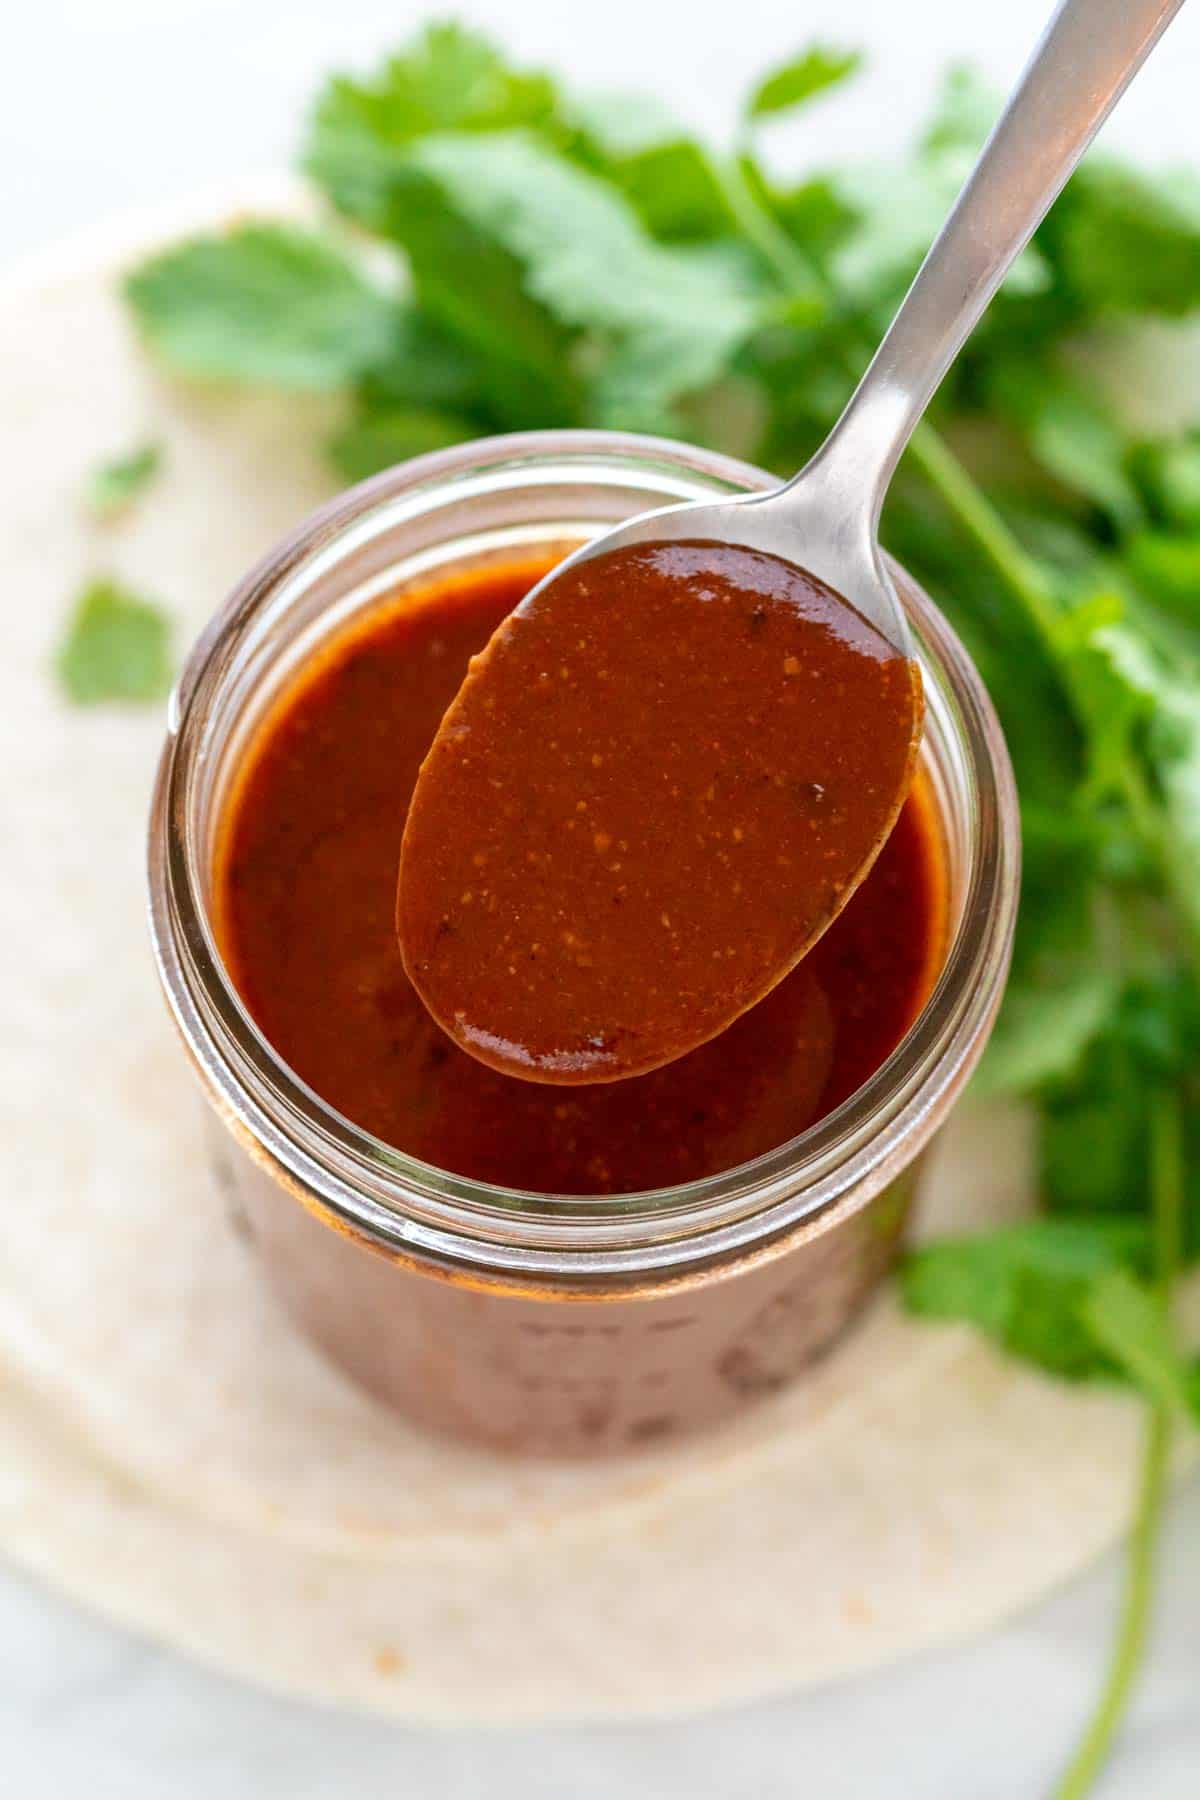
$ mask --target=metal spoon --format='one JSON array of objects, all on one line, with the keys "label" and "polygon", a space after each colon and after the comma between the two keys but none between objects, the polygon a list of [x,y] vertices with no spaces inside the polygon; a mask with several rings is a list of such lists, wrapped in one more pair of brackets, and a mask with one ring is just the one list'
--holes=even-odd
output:
[{"label": "metal spoon", "polygon": [[[473,1056],[512,1075],[557,1084],[621,1079],[659,1067],[714,1037],[790,972],[846,904],[888,836],[911,780],[921,723],[920,683],[910,659],[902,692],[893,667],[912,657],[907,623],[877,540],[883,498],[903,449],[955,355],[1105,117],[1183,0],[1063,0],[864,377],[822,448],[791,482],[773,492],[648,512],[579,550],[535,587],[473,665],[422,769],[404,829],[396,924],[408,974],[434,1018]],[[666,544],[676,565],[690,544],[695,578],[748,551],[815,576],[857,632],[874,632],[867,685],[846,665],[822,664],[823,693],[845,696],[840,709],[821,711],[814,690],[800,715],[783,679],[804,673],[802,655],[768,663],[766,635],[712,636],[728,609],[709,584],[687,619],[611,568],[613,554]],[[778,702],[759,716],[759,737],[770,744],[770,781],[731,752],[761,692]],[[690,676],[663,674],[656,642],[699,643],[710,646]],[[603,826],[590,841],[615,863],[590,862],[563,795]],[[605,556],[615,585],[598,611],[579,569]],[[640,730],[611,739],[608,716],[621,685]],[[720,792],[745,815],[712,824],[703,808]],[[711,848],[727,826],[738,843],[736,880],[729,854]],[[837,776],[841,801],[825,807],[826,773]],[[791,600],[778,611],[796,627],[803,606]]]},{"label": "metal spoon", "polygon": [[738,544],[798,563],[847,599],[898,648],[910,654],[908,626],[878,545],[878,525],[885,494],[902,452],[950,365],[1109,112],[1180,7],[1183,0],[1062,0],[867,370],[825,443],[796,477],[776,490],[726,501],[690,503],[643,514],[587,544],[545,578],[523,605],[544,594],[566,569],[615,549],[650,541],[713,540]]}]

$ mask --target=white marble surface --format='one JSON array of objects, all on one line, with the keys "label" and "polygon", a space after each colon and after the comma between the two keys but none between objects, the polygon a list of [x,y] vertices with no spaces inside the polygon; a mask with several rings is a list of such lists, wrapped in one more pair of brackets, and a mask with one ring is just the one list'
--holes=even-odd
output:
[{"label": "white marble surface", "polygon": [[[30,1800],[162,1800],[422,1796],[522,1795],[522,1800],[706,1800],[811,1795],[817,1800],[1027,1800],[1046,1793],[1062,1752],[1093,1694],[1113,1616],[1117,1559],[989,1640],[829,1690],[664,1727],[512,1734],[423,1733],[323,1713],[236,1686],[109,1627],[17,1575],[0,1569],[0,1765],[4,1792]],[[322,69],[365,62],[428,12],[418,0],[41,0],[8,21],[0,81],[0,279],[6,261],[129,208],[188,199],[287,158],[305,101]],[[493,26],[518,49],[597,83],[652,84],[698,122],[719,130],[735,93],[762,65],[813,34],[866,44],[875,66],[858,97],[821,117],[825,153],[895,141],[926,99],[938,67],[953,55],[975,56],[1001,81],[1013,75],[1045,11],[1043,0],[970,8],[955,0],[814,0],[801,14],[766,0],[702,9],[678,0],[609,0],[595,8],[544,0],[464,0],[457,12]],[[1200,1789],[1200,1489],[1194,1482],[1173,1508],[1151,1666],[1119,1754],[1099,1791],[1105,1800],[1182,1800]],[[1200,156],[1195,123],[1200,10],[1185,11],[1111,128],[1112,138],[1160,157]],[[792,132],[796,156],[812,153],[812,125]]]}]

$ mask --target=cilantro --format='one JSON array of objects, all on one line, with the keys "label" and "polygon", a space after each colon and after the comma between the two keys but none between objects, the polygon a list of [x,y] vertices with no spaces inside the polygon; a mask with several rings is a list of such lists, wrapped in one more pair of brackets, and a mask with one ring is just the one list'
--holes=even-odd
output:
[{"label": "cilantro", "polygon": [[147,342],[181,372],[198,377],[272,383],[291,390],[338,388],[387,355],[396,329],[396,303],[375,288],[347,257],[314,235],[286,225],[244,224],[222,236],[199,238],[150,260],[127,280],[125,293]]},{"label": "cilantro", "polygon": [[[1176,1345],[1165,1288],[1148,1279],[1153,1253],[1144,1217],[1085,1214],[1071,1218],[1045,1217],[972,1238],[936,1242],[908,1256],[900,1279],[907,1308],[924,1318],[971,1323],[1009,1351],[1064,1379],[1124,1378],[1179,1417],[1200,1416],[1200,1379]],[[1182,1230],[1182,1215],[1174,1226],[1177,1236]]]},{"label": "cilantro", "polygon": [[1025,434],[1030,451],[1048,473],[1106,511],[1121,530],[1135,529],[1142,521],[1142,506],[1127,466],[1128,443],[1110,413],[1079,383],[1063,373],[1013,356],[997,370],[990,385],[993,399]]},{"label": "cilantro", "polygon": [[1140,1225],[1089,1219],[1063,1221],[1046,1219],[969,1239],[934,1244],[912,1255],[902,1274],[902,1292],[909,1309],[925,1317],[970,1321],[1011,1351],[1060,1376],[1075,1379],[1113,1374],[1117,1364],[1092,1331],[1083,1310],[1099,1279],[1145,1257],[1146,1233]]},{"label": "cilantro", "polygon": [[163,458],[161,445],[151,442],[128,454],[104,462],[90,473],[86,490],[86,499],[89,510],[99,519],[106,520],[125,510],[157,477],[161,469]]},{"label": "cilantro", "polygon": [[925,159],[952,155],[963,158],[963,177],[987,138],[1000,110],[1000,99],[995,90],[968,65],[953,65],[947,70],[936,98],[932,116],[920,141],[920,154]]},{"label": "cilantro", "polygon": [[1081,1319],[1092,1338],[1153,1401],[1181,1418],[1197,1409],[1193,1374],[1174,1342],[1167,1308],[1161,1295],[1120,1267],[1106,1272],[1093,1282],[1081,1306]]},{"label": "cilantro", "polygon": [[1152,179],[1123,165],[1097,158],[1088,161],[1073,180],[1061,206],[1042,233],[1049,238],[1066,286],[1095,315],[1137,311],[1179,316],[1200,305],[1200,179],[1190,172]]},{"label": "cilantro", "polygon": [[[415,149],[401,153],[388,148],[377,170],[373,215],[378,228],[405,251],[418,306],[443,335],[459,342],[479,365],[493,402],[517,428],[566,421],[578,422],[581,392],[571,357],[571,332],[529,288],[527,264],[505,239],[512,219],[494,220],[469,192],[461,202],[455,191],[454,166],[438,168],[438,148],[451,166],[457,154],[460,173],[469,183],[472,140],[467,133],[421,139]],[[317,139],[309,156],[309,167],[334,202],[355,215],[342,180],[342,167]],[[486,164],[495,139],[481,136],[476,143],[476,160]],[[520,144],[536,155],[534,140],[504,136],[503,142]],[[607,199],[609,191],[597,181],[596,190]]]},{"label": "cilantro", "polygon": [[555,117],[559,105],[553,82],[544,74],[514,70],[486,37],[449,21],[424,28],[407,49],[387,59],[377,77],[365,81],[334,77],[319,100],[314,113],[315,134],[353,132],[371,145],[399,147],[430,133],[469,130],[487,132],[544,123]]},{"label": "cilantro", "polygon": [[1198,519],[1196,535],[1177,536],[1155,531],[1143,531],[1132,537],[1125,549],[1125,563],[1134,582],[1155,604],[1200,629],[1200,523]]},{"label": "cilantro", "polygon": [[843,51],[814,46],[763,79],[747,100],[746,116],[756,119],[788,110],[841,83],[858,71],[864,59],[858,51]]},{"label": "cilantro", "polygon": [[169,651],[170,625],[160,606],[134,595],[111,580],[95,580],[84,589],[76,603],[56,658],[56,670],[67,697],[78,707],[110,702],[145,703],[161,698],[169,688],[173,668]]},{"label": "cilantro", "polygon": [[377,78],[365,82],[338,76],[330,82],[314,109],[306,158],[307,168],[342,212],[376,229],[385,223],[396,152],[430,134],[452,131],[489,133],[518,127],[554,130],[559,102],[552,82],[545,75],[514,70],[486,38],[455,24],[436,24],[422,31],[407,49],[387,60]]},{"label": "cilantro", "polygon": [[976,1083],[976,1093],[1028,1092],[1053,1080],[1072,1076],[1102,1026],[1110,1019],[1119,986],[1107,970],[1085,965],[1051,984],[1014,985],[987,1050]]},{"label": "cilantro", "polygon": [[569,121],[578,133],[571,150],[584,166],[608,180],[626,197],[652,236],[670,240],[703,240],[729,231],[732,223],[722,189],[708,153],[688,136],[683,126],[657,101],[638,95],[600,93],[578,96],[569,105]]},{"label": "cilantro", "polygon": [[1200,953],[1200,676],[1195,669],[1168,667],[1145,638],[1125,624],[1114,623],[1095,630],[1087,647],[1105,673],[1108,704],[1102,717],[1098,712],[1092,721],[1093,738],[1113,755],[1123,754],[1118,765],[1136,798],[1135,805],[1159,844],[1164,885],[1174,901],[1182,928],[1195,953]]},{"label": "cilantro", "polygon": [[488,385],[488,368],[479,355],[415,306],[406,303],[398,312],[386,355],[365,371],[358,390],[370,404],[397,406],[444,407],[467,410],[479,405]]},{"label": "cilantro", "polygon": [[460,442],[476,434],[471,419],[429,409],[397,408],[390,410],[366,411],[331,438],[328,448],[333,465],[350,481],[358,481],[407,459]]},{"label": "cilantro", "polygon": [[707,385],[724,371],[763,313],[751,272],[738,259],[654,242],[622,195],[525,132],[489,134],[434,134],[394,162],[387,187],[386,234],[407,249],[418,298],[432,315],[484,353],[526,365],[543,383],[543,398],[561,396],[569,415],[575,401],[594,422],[660,428],[671,425],[671,406],[679,397]]},{"label": "cilantro", "polygon": [[1178,439],[1140,445],[1132,452],[1131,463],[1148,505],[1153,509],[1158,523],[1187,532],[1200,528],[1200,439],[1196,434],[1189,433]]},{"label": "cilantro", "polygon": [[816,176],[788,189],[770,194],[769,199],[783,228],[790,237],[806,247],[807,253],[820,265],[827,263],[830,254],[854,234],[860,224],[860,214],[838,181],[829,176]]},{"label": "cilantro", "polygon": [[1153,1258],[1154,1291],[1150,1294],[1121,1270],[1101,1274],[1081,1310],[1089,1328],[1148,1394],[1149,1404],[1134,1516],[1127,1556],[1127,1577],[1106,1677],[1094,1711],[1054,1792],[1054,1800],[1080,1800],[1093,1786],[1112,1748],[1146,1649],[1153,1599],[1157,1551],[1165,1506],[1172,1436],[1178,1413],[1195,1404],[1197,1381],[1178,1365],[1169,1309],[1173,1286],[1180,1265],[1184,1170],[1183,1112],[1177,1095],[1164,1088],[1155,1098],[1151,1135]]}]

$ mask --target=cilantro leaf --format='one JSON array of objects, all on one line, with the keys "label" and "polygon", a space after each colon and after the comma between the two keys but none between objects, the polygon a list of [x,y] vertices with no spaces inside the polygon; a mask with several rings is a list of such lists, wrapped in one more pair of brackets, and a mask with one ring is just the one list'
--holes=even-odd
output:
[{"label": "cilantro leaf", "polygon": [[1094,317],[1123,311],[1180,316],[1200,305],[1200,179],[1190,172],[1152,178],[1111,160],[1090,159],[1073,178],[1062,201],[1039,236],[1039,242],[1049,241],[1065,282]]},{"label": "cilantro leaf", "polygon": [[353,483],[415,456],[460,442],[478,434],[472,419],[433,409],[395,408],[388,410],[367,410],[335,434],[327,448],[335,468]]},{"label": "cilantro leaf", "polygon": [[781,224],[809,258],[824,268],[833,251],[850,237],[861,216],[836,179],[827,175],[812,177],[793,187],[781,190],[770,190],[775,211]]},{"label": "cilantro leaf", "polygon": [[357,384],[357,392],[371,406],[406,405],[471,412],[483,407],[491,382],[491,372],[485,360],[472,346],[445,329],[438,320],[408,303],[397,314],[396,329],[386,357],[371,365]]},{"label": "cilantro leaf", "polygon": [[1042,1219],[992,1232],[985,1236],[936,1243],[910,1254],[901,1272],[902,1293],[909,1310],[923,1317],[970,1322],[1008,1350],[1061,1377],[1080,1380],[1114,1372],[1115,1360],[1093,1333],[1082,1311],[1100,1276],[1144,1262],[1147,1238],[1142,1225],[1123,1221]]},{"label": "cilantro leaf", "polygon": [[599,93],[579,95],[568,103],[569,121],[579,135],[572,152],[586,167],[611,182],[625,196],[652,236],[672,241],[696,241],[730,233],[734,223],[711,157],[657,99],[635,94]]},{"label": "cilantro leaf", "polygon": [[1142,508],[1138,491],[1127,469],[1128,447],[1124,434],[1109,412],[1078,382],[1059,370],[1044,366],[1038,359],[1011,355],[990,371],[989,394],[1026,436],[1031,453],[1048,473],[1105,509],[1122,532],[1132,530],[1141,522]]},{"label": "cilantro leaf", "polygon": [[1200,1065],[1200,988],[1186,972],[1167,962],[1155,975],[1127,976],[1115,1006],[1094,1034],[1072,1070],[1048,1081],[1041,1093],[1038,1126],[1039,1179],[1043,1198],[1057,1216],[1147,1219],[1152,1203],[1152,1150],[1155,1112],[1164,1087],[1176,1089],[1184,1103],[1183,1251],[1186,1259],[1200,1254],[1200,1110],[1195,1103],[1195,1074]]},{"label": "cilantro leaf", "polygon": [[162,467],[163,453],[161,444],[149,443],[132,452],[109,460],[97,466],[89,476],[86,489],[86,501],[89,509],[95,517],[105,521],[125,510],[157,477]]},{"label": "cilantro leaf", "polygon": [[1149,727],[1149,737],[1157,752],[1156,766],[1162,791],[1165,841],[1164,856],[1175,903],[1188,928],[1194,950],[1200,943],[1200,706],[1193,687],[1178,686],[1168,704],[1160,707]]},{"label": "cilantro leaf", "polygon": [[146,703],[163,697],[172,679],[169,620],[158,604],[137,596],[110,579],[92,581],[77,599],[55,660],[60,684],[71,702],[81,707],[106,702]]},{"label": "cilantro leaf", "polygon": [[149,260],[127,279],[124,291],[146,341],[184,374],[205,378],[269,383],[291,390],[338,389],[389,354],[397,328],[397,302],[374,287],[349,259],[314,234],[289,226],[261,223],[242,225],[221,236],[196,238]]},{"label": "cilantro leaf", "polygon": [[1189,532],[1200,529],[1200,435],[1189,432],[1178,438],[1136,446],[1131,458],[1132,470],[1159,522],[1170,528]]},{"label": "cilantro leaf", "polygon": [[1109,971],[1085,964],[1060,981],[1013,986],[1004,1009],[990,1041],[973,1090],[982,1095],[1035,1092],[1049,1082],[1074,1075],[1091,1043],[1112,1015],[1119,995],[1119,983]]},{"label": "cilantro leaf", "polygon": [[1132,670],[1122,668],[1113,651],[1123,640],[1118,624],[1125,614],[1121,596],[1113,589],[1101,589],[1077,601],[1061,618],[1055,634],[1064,680],[1085,730],[1091,792],[1100,796],[1119,790],[1130,759],[1135,728],[1146,713],[1146,697]]},{"label": "cilantro leaf", "polygon": [[316,116],[334,124],[353,124],[374,140],[400,146],[421,135],[449,130],[495,131],[541,123],[553,117],[558,106],[554,83],[546,73],[516,70],[488,38],[455,22],[432,23],[417,34],[407,48],[388,58],[375,80],[334,77],[318,103]]},{"label": "cilantro leaf", "polygon": [[386,217],[396,153],[426,135],[450,131],[487,133],[521,127],[556,130],[558,101],[554,85],[545,74],[516,71],[486,38],[455,23],[429,25],[403,50],[386,61],[377,77],[363,82],[339,75],[329,83],[314,109],[305,164],[340,210],[370,226],[381,227]]},{"label": "cilantro leaf", "polygon": [[1137,533],[1124,547],[1125,564],[1134,581],[1157,606],[1200,629],[1200,536],[1178,536],[1150,530]]},{"label": "cilantro leaf", "polygon": [[808,101],[816,95],[843,83],[857,72],[864,62],[860,51],[847,51],[814,45],[763,78],[748,98],[745,109],[747,117],[755,119],[778,114]]},{"label": "cilantro leaf", "polygon": [[918,1317],[971,1323],[1007,1350],[1064,1379],[1081,1380],[1122,1376],[1176,1413],[1197,1413],[1197,1378],[1175,1346],[1164,1301],[1133,1269],[1144,1266],[1147,1240],[1138,1227],[1085,1220],[1066,1222],[1041,1220],[970,1239],[937,1243],[908,1256],[901,1275],[905,1303]]},{"label": "cilantro leaf", "polygon": [[1180,1415],[1195,1411],[1200,1419],[1192,1374],[1174,1342],[1166,1306],[1162,1297],[1122,1267],[1105,1271],[1095,1279],[1081,1304],[1081,1318],[1098,1345],[1151,1400]]},{"label": "cilantro leaf", "polygon": [[[418,306],[444,335],[467,347],[509,428],[580,422],[581,388],[570,361],[571,338],[567,329],[529,288],[525,265],[486,210],[460,200],[452,183],[421,158],[445,143],[471,146],[471,137],[424,138],[406,152],[390,151],[377,170],[373,223],[405,251]],[[310,168],[337,203],[343,199],[340,170],[317,143],[310,157]],[[497,142],[507,141],[499,136],[477,138],[476,155],[485,164]]]},{"label": "cilantro leaf", "polygon": [[1146,641],[1124,624],[1103,625],[1092,634],[1088,648],[1105,668],[1114,706],[1119,706],[1118,723],[1106,722],[1107,732],[1118,731],[1140,756],[1154,789],[1161,814],[1165,867],[1177,906],[1194,942],[1200,946],[1200,674],[1163,665]]},{"label": "cilantro leaf", "polygon": [[970,65],[956,64],[949,68],[943,78],[930,120],[920,141],[920,152],[926,157],[939,158],[948,155],[959,157],[969,166],[985,142],[1001,110],[1001,100],[993,88]]},{"label": "cilantro leaf", "polygon": [[[633,210],[609,186],[524,133],[494,133],[486,139],[463,134],[424,137],[395,169],[388,208],[388,231],[408,252],[422,304],[461,334],[495,345],[497,331],[505,335],[504,354],[513,357],[512,313],[497,292],[498,281],[523,310],[526,343],[561,390],[564,367],[580,366],[584,337],[582,400],[591,423],[660,429],[670,424],[672,402],[717,378],[764,312],[746,263],[722,253],[659,245],[647,234]],[[462,279],[464,257],[473,269],[469,284]],[[497,282],[480,281],[491,270]]]}]

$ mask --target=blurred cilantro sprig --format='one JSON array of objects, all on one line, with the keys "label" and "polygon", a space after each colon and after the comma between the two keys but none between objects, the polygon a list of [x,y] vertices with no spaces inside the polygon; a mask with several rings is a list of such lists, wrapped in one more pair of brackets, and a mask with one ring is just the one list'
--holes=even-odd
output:
[{"label": "blurred cilantro sprig", "polygon": [[[1181,318],[1200,308],[1200,181],[1190,175],[1152,176],[1097,154],[1079,170],[1013,269],[914,439],[889,498],[883,536],[966,637],[1001,714],[1021,788],[1025,870],[1014,978],[979,1085],[1037,1101],[1043,1216],[1015,1230],[919,1251],[903,1276],[908,1305],[925,1316],[970,1320],[1012,1352],[1064,1377],[1132,1381],[1152,1407],[1142,1524],[1153,1517],[1171,1424],[1200,1405],[1200,1384],[1176,1343],[1169,1304],[1175,1272],[1200,1254],[1200,428],[1147,439],[1102,394],[1086,346],[1150,318]],[[747,98],[733,151],[717,155],[649,98],[576,94],[541,72],[518,69],[473,32],[436,24],[369,78],[330,81],[310,118],[302,164],[332,210],[325,229],[251,223],[168,250],[129,278],[126,295],[148,344],[193,376],[346,392],[346,421],[329,448],[338,470],[355,479],[413,453],[493,431],[591,424],[657,431],[717,445],[790,474],[824,438],[985,137],[995,103],[967,71],[951,72],[929,125],[905,156],[786,178],[771,168],[760,141],[778,115],[827,99],[858,69],[857,55],[816,45],[765,76]],[[1098,1754],[1122,1698],[1109,1692]],[[1138,1536],[1145,1578],[1151,1532]]]},{"label": "blurred cilantro sprig", "polygon": [[108,703],[140,705],[164,698],[171,681],[170,624],[167,615],[155,600],[147,599],[110,578],[97,578],[87,583],[77,598],[56,656],[56,669],[61,689],[75,706],[87,707]]}]

